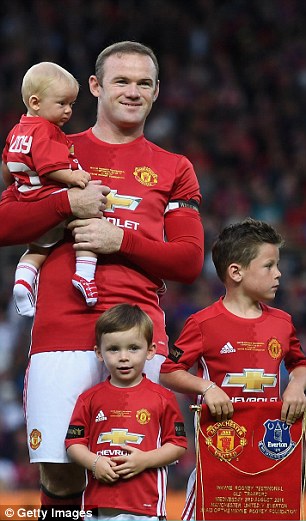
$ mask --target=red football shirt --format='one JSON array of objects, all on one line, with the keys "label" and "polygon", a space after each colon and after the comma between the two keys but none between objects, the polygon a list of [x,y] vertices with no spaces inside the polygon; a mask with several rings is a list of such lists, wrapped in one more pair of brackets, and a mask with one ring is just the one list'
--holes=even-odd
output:
[{"label": "red football shirt", "polygon": [[262,317],[251,319],[240,318],[229,312],[224,306],[221,298],[216,303],[192,315],[188,318],[178,339],[170,350],[168,358],[161,367],[161,373],[167,373],[182,369],[188,370],[196,363],[198,367],[197,376],[214,381],[231,397],[233,402],[243,401],[248,402],[257,401],[280,401],[280,365],[283,359],[286,367],[289,372],[297,366],[306,366],[306,359],[301,349],[290,315],[281,310],[262,304]]},{"label": "red football shirt", "polygon": [[[133,446],[144,451],[153,450],[169,443],[186,448],[187,444],[182,416],[174,394],[170,391],[144,377],[140,384],[124,389],[111,385],[109,379],[99,384],[82,394],[78,399],[71,420],[66,439],[66,448],[75,443],[87,445],[92,452],[109,457],[125,454],[122,444]],[[149,469],[128,480],[120,479],[114,484],[109,485],[95,480],[88,472],[88,484],[84,494],[85,509],[98,507],[109,508],[115,508],[150,516],[165,516],[167,473],[166,467]]]},{"label": "red football shirt", "polygon": [[[157,344],[157,352],[166,355],[168,351],[164,315],[159,302],[159,294],[165,289],[159,270],[165,278],[171,278],[172,272],[163,267],[167,261],[166,255],[161,256],[159,246],[178,248],[177,265],[182,264],[183,248],[178,240],[176,245],[164,242],[165,219],[170,226],[174,215],[178,216],[184,227],[185,220],[191,219],[195,222],[194,230],[187,231],[199,251],[198,258],[202,258],[201,244],[202,238],[199,233],[200,219],[199,213],[190,208],[176,208],[177,201],[201,200],[199,185],[191,163],[183,156],[167,152],[146,140],[143,136],[128,144],[110,144],[102,142],[95,137],[90,129],[82,133],[70,136],[76,156],[84,169],[90,173],[93,179],[99,179],[113,190],[108,197],[109,202],[104,214],[109,221],[126,230],[121,251],[128,254],[99,255],[96,273],[99,301],[94,308],[87,308],[70,281],[75,270],[75,254],[72,247],[72,238],[67,233],[67,240],[53,250],[41,269],[37,301],[37,309],[33,329],[31,353],[61,350],[87,350],[92,348],[95,342],[94,333],[95,322],[102,312],[114,305],[124,302],[139,305],[154,321],[154,340]],[[149,257],[139,260],[142,254],[141,245],[150,239]],[[183,272],[189,270],[184,260]],[[137,242],[138,250],[133,251]]]},{"label": "red football shirt", "polygon": [[2,156],[3,160],[7,165],[15,180],[20,200],[35,201],[52,193],[56,190],[67,186],[48,179],[47,174],[53,171],[64,169],[70,169],[75,170],[79,168],[78,162],[73,155],[70,154],[69,149],[71,144],[62,130],[56,125],[41,117],[31,117],[23,115],[18,123],[8,134]]}]

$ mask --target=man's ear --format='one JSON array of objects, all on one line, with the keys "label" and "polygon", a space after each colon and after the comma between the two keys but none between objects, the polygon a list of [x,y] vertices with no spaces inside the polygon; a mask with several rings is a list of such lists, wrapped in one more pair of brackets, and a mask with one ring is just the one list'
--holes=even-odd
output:
[{"label": "man's ear", "polygon": [[156,353],[156,345],[157,344],[153,343],[152,344],[148,346],[147,356],[147,360],[151,360],[153,358]]},{"label": "man's ear", "polygon": [[89,78],[89,87],[90,91],[93,96],[98,98],[100,94],[100,91],[101,87],[96,76],[95,75],[91,75]]},{"label": "man's ear", "polygon": [[96,345],[95,344],[94,349],[95,353],[97,358],[98,358],[99,361],[103,362],[103,358],[101,352],[101,348]]},{"label": "man's ear", "polygon": [[228,266],[227,272],[229,279],[237,283],[241,281],[242,277],[242,268],[240,264],[233,263]]},{"label": "man's ear", "polygon": [[156,86],[155,91],[153,98],[153,102],[155,102],[158,97],[159,93],[159,87],[160,83],[158,79]]}]

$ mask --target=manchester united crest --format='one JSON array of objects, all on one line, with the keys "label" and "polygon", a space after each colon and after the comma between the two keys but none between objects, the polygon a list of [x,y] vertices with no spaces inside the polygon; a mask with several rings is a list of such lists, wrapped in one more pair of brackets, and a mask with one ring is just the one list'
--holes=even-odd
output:
[{"label": "manchester united crest", "polygon": [[245,427],[238,424],[232,420],[228,420],[216,423],[206,428],[206,443],[210,452],[217,458],[221,460],[231,461],[231,460],[236,458],[242,453],[243,449],[247,443],[246,436],[247,431]]},{"label": "manchester united crest", "polygon": [[34,450],[38,449],[41,443],[42,439],[42,437],[41,432],[37,429],[33,429],[31,433],[30,434],[29,439],[30,447]]},{"label": "manchester united crest", "polygon": [[267,343],[268,351],[270,355],[273,359],[278,359],[281,357],[282,353],[282,348],[280,342],[275,338],[270,338]]},{"label": "manchester united crest", "polygon": [[139,423],[143,425],[149,423],[151,416],[150,412],[146,409],[141,409],[137,411],[136,415],[136,419]]},{"label": "manchester united crest", "polygon": [[155,174],[151,168],[147,167],[143,166],[145,167],[136,167],[133,173],[133,174],[138,182],[146,186],[152,186],[158,183],[158,178],[157,174]]}]

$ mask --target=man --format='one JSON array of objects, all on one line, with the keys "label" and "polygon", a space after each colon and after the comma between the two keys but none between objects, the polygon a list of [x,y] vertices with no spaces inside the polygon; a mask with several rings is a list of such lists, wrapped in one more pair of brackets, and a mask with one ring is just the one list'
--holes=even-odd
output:
[{"label": "man", "polygon": [[[159,304],[159,295],[164,289],[163,278],[190,284],[201,272],[203,261],[203,231],[198,208],[201,199],[198,182],[191,164],[184,156],[167,152],[146,140],[143,136],[145,121],[159,93],[158,64],[152,49],[136,42],[119,42],[106,48],[97,58],[95,75],[90,76],[89,83],[90,91],[98,100],[97,120],[92,129],[70,136],[76,156],[83,168],[91,174],[93,180],[105,180],[108,188],[91,183],[83,190],[70,189],[67,193],[55,194],[44,202],[32,203],[30,208],[15,199],[13,189],[6,192],[0,207],[0,214],[9,225],[0,231],[0,241],[2,245],[29,241],[72,214],[83,219],[71,221],[70,225],[78,251],[90,249],[99,255],[96,276],[99,298],[95,308],[85,309],[70,281],[74,262],[73,242],[71,236],[51,253],[41,271],[37,299],[37,309],[34,323],[30,361],[26,383],[26,403],[27,423],[31,461],[41,463],[42,505],[50,508],[55,505],[78,505],[85,482],[82,469],[69,463],[65,452],[64,441],[70,417],[78,395],[101,379],[101,373],[94,354],[94,325],[98,316],[111,306],[123,302],[138,304],[153,320],[157,354],[145,369],[149,378],[157,381],[160,367],[167,353],[167,340],[163,312]],[[104,210],[104,218],[92,218],[98,211]],[[93,212],[87,202],[87,195],[95,203]]]}]

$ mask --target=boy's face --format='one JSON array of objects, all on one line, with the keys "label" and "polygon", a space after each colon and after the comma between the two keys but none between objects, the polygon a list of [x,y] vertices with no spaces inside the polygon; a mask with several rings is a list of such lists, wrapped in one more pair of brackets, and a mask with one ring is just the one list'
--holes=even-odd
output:
[{"label": "boy's face", "polygon": [[251,297],[255,300],[273,300],[279,285],[279,280],[281,276],[281,273],[278,268],[279,258],[279,247],[276,245],[266,243],[259,246],[257,257],[251,261],[250,265],[246,268],[241,268],[242,282],[242,288],[246,296]]},{"label": "boy's face", "polygon": [[120,387],[127,387],[136,385],[142,380],[142,374],[145,362],[154,356],[156,348],[154,344],[149,346],[143,334],[138,327],[123,331],[103,334],[100,342],[100,346],[96,347],[96,354],[99,360],[103,361],[111,375],[111,381],[113,385]]}]

